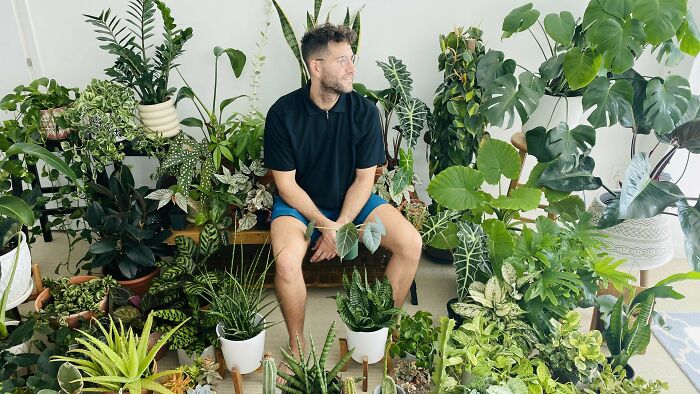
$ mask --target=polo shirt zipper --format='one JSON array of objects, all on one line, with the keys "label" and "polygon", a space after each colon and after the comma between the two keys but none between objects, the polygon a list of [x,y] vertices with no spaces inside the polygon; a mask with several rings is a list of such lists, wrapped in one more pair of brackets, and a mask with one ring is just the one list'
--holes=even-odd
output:
[{"label": "polo shirt zipper", "polygon": [[325,111],[326,113],[327,121],[329,118],[329,111]]}]

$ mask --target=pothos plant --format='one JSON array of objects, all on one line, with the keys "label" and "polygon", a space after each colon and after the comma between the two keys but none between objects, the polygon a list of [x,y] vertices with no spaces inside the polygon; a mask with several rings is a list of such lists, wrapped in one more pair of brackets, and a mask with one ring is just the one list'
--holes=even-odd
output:
[{"label": "pothos plant", "polygon": [[[413,79],[402,61],[393,56],[389,56],[387,62],[377,61],[377,65],[381,68],[390,86],[386,89],[376,91],[368,89],[363,85],[359,84],[353,85],[360,95],[364,96],[379,106],[383,112],[380,118],[384,142],[387,165],[383,175],[383,179],[375,185],[375,191],[388,200],[393,200],[398,206],[413,190],[413,184],[421,182],[414,173],[414,164],[413,153],[421,132],[430,114],[427,106],[420,100],[411,95]],[[395,112],[400,123],[392,128],[398,132],[393,139],[393,147],[388,146],[391,133],[391,123]],[[402,141],[405,145],[406,151],[402,147]]]}]

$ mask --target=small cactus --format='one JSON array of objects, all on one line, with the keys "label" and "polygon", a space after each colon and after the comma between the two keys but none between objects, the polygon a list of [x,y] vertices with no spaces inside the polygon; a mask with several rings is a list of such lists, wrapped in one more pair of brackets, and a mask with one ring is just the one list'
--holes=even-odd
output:
[{"label": "small cactus", "polygon": [[343,393],[346,394],[355,394],[356,392],[356,386],[354,378],[350,377],[349,377],[344,380],[344,388]]},{"label": "small cactus", "polygon": [[274,358],[270,357],[265,357],[263,361],[263,394],[274,394],[276,390],[277,373],[277,369]]},{"label": "small cactus", "polygon": [[381,394],[397,394],[397,389],[396,384],[393,379],[389,376],[385,376],[382,382],[381,387]]}]

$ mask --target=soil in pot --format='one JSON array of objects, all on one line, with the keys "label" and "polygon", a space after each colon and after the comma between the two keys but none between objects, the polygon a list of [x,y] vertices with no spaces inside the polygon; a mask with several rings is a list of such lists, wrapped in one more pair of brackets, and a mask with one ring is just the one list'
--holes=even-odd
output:
[{"label": "soil in pot", "polygon": [[458,298],[453,298],[447,302],[446,306],[448,317],[449,318],[455,320],[456,324],[455,325],[455,329],[459,327],[463,324],[464,318],[453,311],[452,306],[454,303],[458,302]]}]

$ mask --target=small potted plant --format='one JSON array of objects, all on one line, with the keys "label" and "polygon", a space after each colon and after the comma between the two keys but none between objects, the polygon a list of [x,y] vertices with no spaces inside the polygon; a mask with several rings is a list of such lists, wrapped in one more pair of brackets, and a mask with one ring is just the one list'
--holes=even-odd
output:
[{"label": "small potted plant", "polygon": [[94,196],[92,204],[87,208],[85,218],[90,228],[81,233],[81,237],[92,242],[84,260],[89,260],[91,269],[102,269],[103,273],[113,276],[121,285],[127,287],[136,295],[143,296],[160,269],[156,266],[156,259],[167,251],[163,242],[170,236],[170,231],[163,228],[164,220],[161,213],[157,211],[156,201],[148,201],[143,198],[151,191],[146,185],[135,189],[133,176],[127,166],[120,166],[110,175],[108,188],[92,183],[88,185]]},{"label": "small potted plant", "polygon": [[56,118],[62,116],[68,106],[73,103],[77,95],[78,88],[67,88],[58,84],[54,79],[41,78],[32,82],[27,86],[21,85],[16,87],[13,92],[0,100],[0,109],[11,111],[17,111],[20,115],[22,124],[31,133],[39,130],[41,137],[51,140],[61,140],[68,137],[70,129],[57,125]]},{"label": "small potted plant", "polygon": [[430,367],[432,364],[432,359],[434,355],[434,343],[437,338],[437,331],[434,326],[432,314],[425,311],[418,311],[412,316],[406,315],[402,317],[398,326],[398,330],[389,349],[391,356],[414,361],[418,367]]},{"label": "small potted plant", "polygon": [[44,290],[37,297],[34,304],[36,311],[59,317],[58,321],[72,328],[77,328],[80,324],[80,319],[89,321],[97,314],[104,313],[107,309],[107,298],[110,288],[116,285],[116,281],[108,276],[100,278],[86,275],[69,278],[64,277],[56,280],[47,278],[43,279]]},{"label": "small potted plant", "polygon": [[[114,65],[104,71],[115,81],[135,90],[140,99],[139,116],[147,132],[169,138],[177,135],[180,131],[179,121],[171,95],[175,92],[175,88],[169,86],[169,72],[177,66],[176,60],[184,51],[184,45],[192,36],[192,28],[188,27],[184,29],[177,27],[169,9],[162,0],[131,0],[130,8],[140,10],[137,14],[130,12],[125,24],[108,9],[95,16],[86,14],[87,22],[95,26],[101,42],[108,43],[100,47],[117,57]],[[152,54],[147,52],[153,45],[149,39],[154,35],[150,32],[154,27],[156,11],[159,11],[163,22],[163,43],[156,46]],[[125,28],[130,25],[137,26],[137,29]]]},{"label": "small potted plant", "polygon": [[389,329],[394,325],[396,317],[401,313],[401,309],[395,307],[391,283],[385,277],[382,281],[376,280],[372,286],[368,283],[366,272],[363,279],[358,270],[354,268],[351,280],[344,273],[343,280],[345,294],[339,293],[335,296],[338,312],[341,319],[346,325],[348,346],[355,349],[353,356],[354,360],[361,363],[366,356],[370,364],[380,361],[383,357]]},{"label": "small potted plant", "polygon": [[276,306],[275,301],[268,301],[269,291],[265,289],[265,277],[273,261],[269,257],[258,271],[262,253],[261,251],[253,261],[245,267],[233,267],[222,274],[222,278],[215,283],[208,281],[203,297],[211,304],[206,312],[212,315],[218,322],[216,326],[216,334],[220,342],[227,369],[238,368],[241,374],[246,374],[252,372],[258,368],[263,358],[266,330],[274,324],[266,319]]}]

